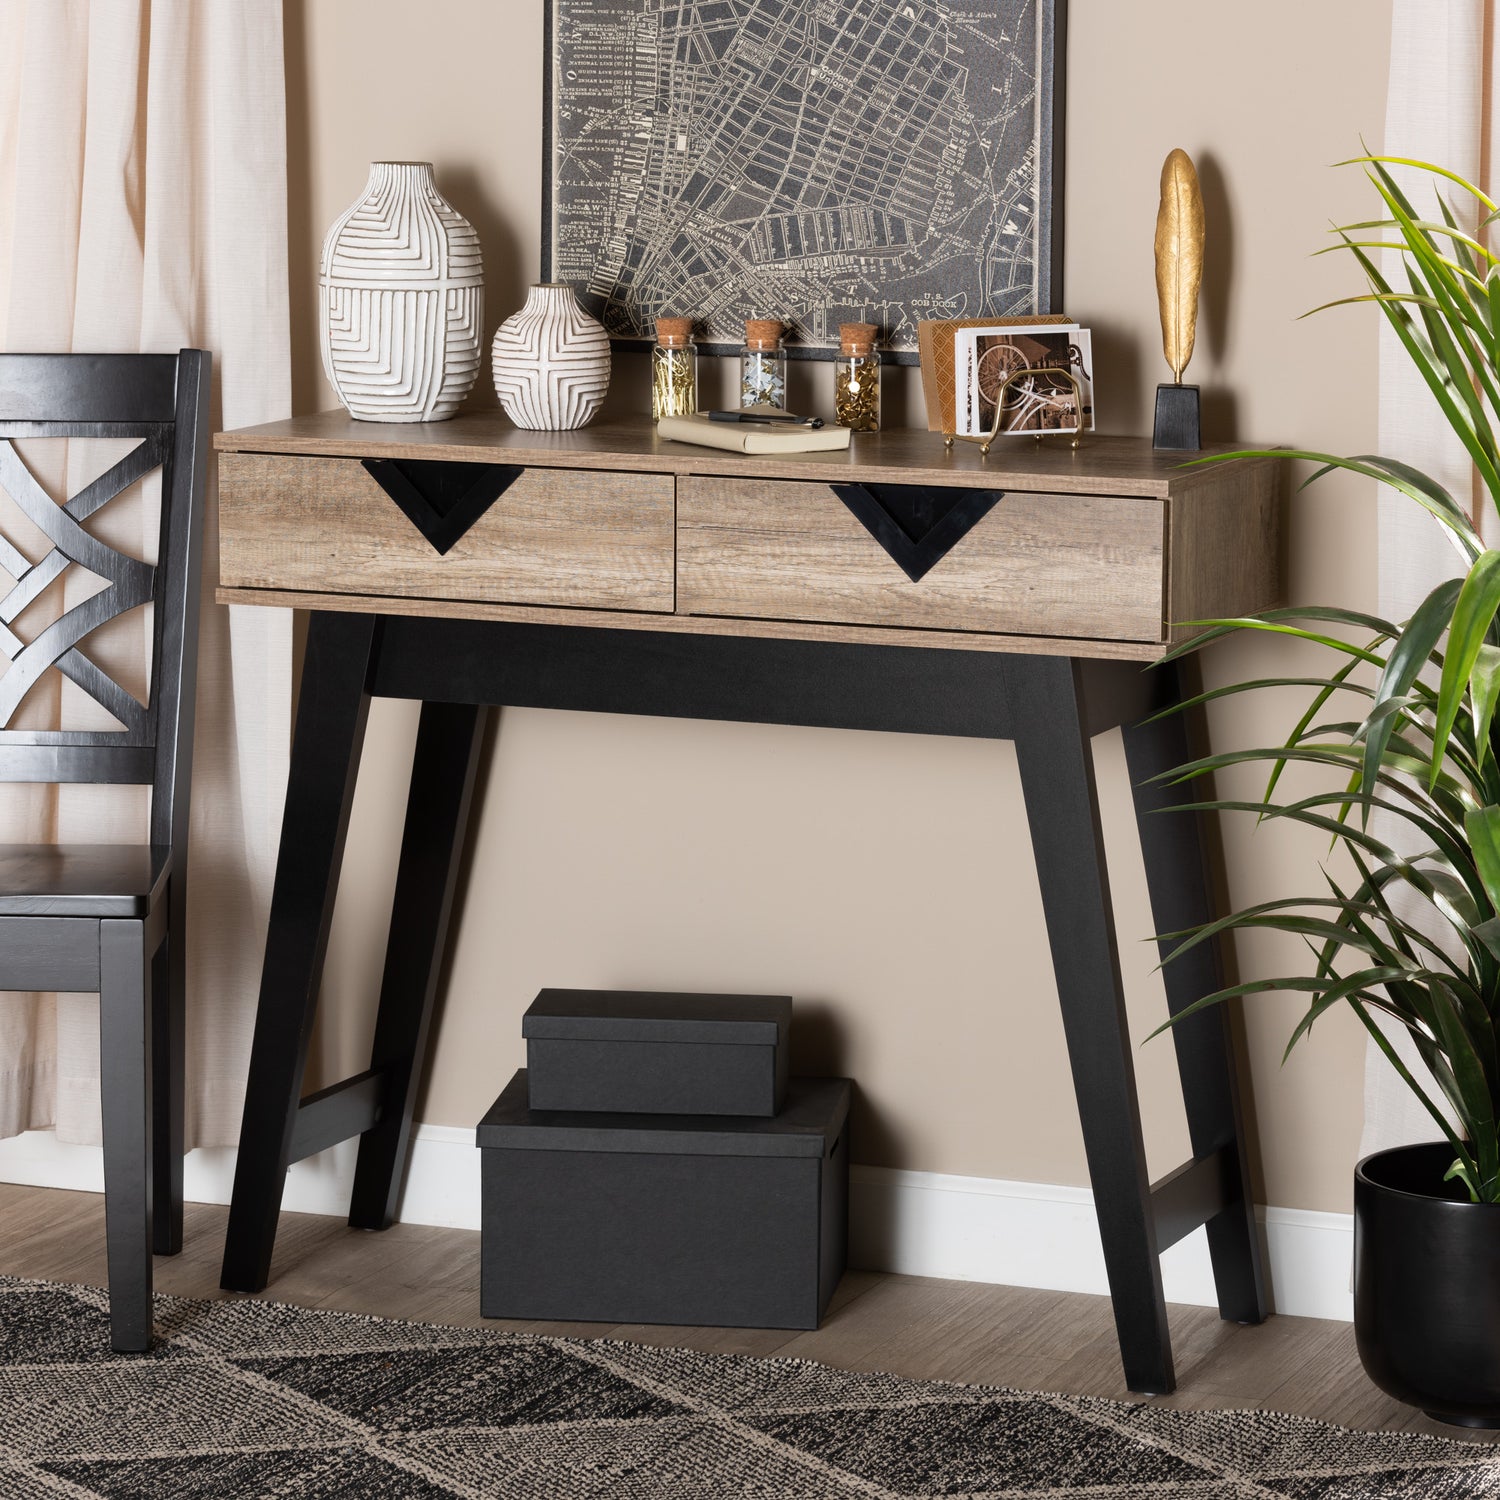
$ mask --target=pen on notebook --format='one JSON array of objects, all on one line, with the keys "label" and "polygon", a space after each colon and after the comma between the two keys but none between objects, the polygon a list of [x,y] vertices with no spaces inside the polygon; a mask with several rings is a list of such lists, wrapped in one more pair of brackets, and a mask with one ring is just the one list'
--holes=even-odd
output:
[{"label": "pen on notebook", "polygon": [[752,408],[741,410],[712,410],[706,413],[710,421],[727,423],[766,424],[786,422],[816,430],[824,426],[823,418],[805,417],[768,408],[762,409]]}]

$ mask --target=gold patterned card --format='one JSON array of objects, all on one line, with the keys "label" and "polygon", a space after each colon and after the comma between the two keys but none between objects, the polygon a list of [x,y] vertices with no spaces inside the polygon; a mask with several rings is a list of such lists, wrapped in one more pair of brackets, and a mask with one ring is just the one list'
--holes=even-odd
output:
[{"label": "gold patterned card", "polygon": [[1074,321],[1065,315],[1043,316],[1026,316],[977,318],[921,321],[918,325],[918,342],[924,395],[929,431],[951,434],[956,430],[957,395],[955,369],[955,332],[965,328],[1015,326],[1065,325]]}]

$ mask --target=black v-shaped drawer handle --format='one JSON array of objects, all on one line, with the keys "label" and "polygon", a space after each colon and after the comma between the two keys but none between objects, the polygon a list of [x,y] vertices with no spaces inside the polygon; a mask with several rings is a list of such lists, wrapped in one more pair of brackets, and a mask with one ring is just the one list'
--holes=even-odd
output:
[{"label": "black v-shaped drawer handle", "polygon": [[1003,498],[1004,491],[941,486],[842,483],[829,486],[913,583],[920,580]]},{"label": "black v-shaped drawer handle", "polygon": [[439,554],[446,554],[525,470],[522,466],[453,461],[365,459],[360,462]]}]

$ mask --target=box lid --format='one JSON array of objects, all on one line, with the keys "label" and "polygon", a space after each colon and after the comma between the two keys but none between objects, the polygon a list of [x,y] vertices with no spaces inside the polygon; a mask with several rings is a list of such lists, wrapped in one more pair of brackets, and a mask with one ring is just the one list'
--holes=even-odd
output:
[{"label": "box lid", "polygon": [[731,995],[661,992],[548,989],[541,990],[523,1017],[522,1033],[525,1038],[746,1045],[786,1045],[793,1000],[787,996]]},{"label": "box lid", "polygon": [[848,1116],[851,1094],[851,1081],[839,1078],[791,1079],[782,1112],[773,1118],[605,1113],[530,1110],[526,1069],[519,1070],[477,1127],[477,1145],[487,1148],[661,1154],[821,1158],[831,1150]]}]

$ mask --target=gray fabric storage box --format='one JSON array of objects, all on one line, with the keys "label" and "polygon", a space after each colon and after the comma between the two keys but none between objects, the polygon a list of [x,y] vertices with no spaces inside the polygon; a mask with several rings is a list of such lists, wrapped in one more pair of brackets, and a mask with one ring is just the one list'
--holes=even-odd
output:
[{"label": "gray fabric storage box", "polygon": [[792,999],[784,996],[770,996],[542,989],[523,1017],[532,1108],[546,1110],[772,1117],[780,1110],[785,1095]]},{"label": "gray fabric storage box", "polygon": [[495,1318],[816,1329],[846,1263],[850,1081],[841,1079],[792,1080],[783,1114],[771,1121],[698,1117],[536,1113],[527,1106],[527,1072],[520,1069],[477,1129],[482,1169],[481,1313]]}]

